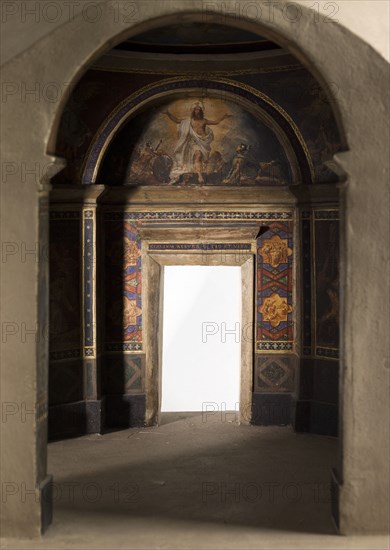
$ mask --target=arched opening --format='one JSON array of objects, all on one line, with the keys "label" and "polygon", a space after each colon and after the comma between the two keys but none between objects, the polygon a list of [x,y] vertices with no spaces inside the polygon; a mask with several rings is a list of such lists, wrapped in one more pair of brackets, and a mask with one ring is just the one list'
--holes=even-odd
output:
[{"label": "arched opening", "polygon": [[[54,439],[127,429],[133,434],[143,426],[154,426],[160,423],[161,395],[162,272],[166,265],[245,265],[243,283],[245,320],[239,334],[242,341],[240,417],[241,425],[266,426],[282,439],[294,432],[338,437],[339,317],[339,177],[332,157],[342,150],[342,141],[329,97],[298,59],[275,43],[256,34],[232,26],[194,21],[183,24],[173,23],[132,37],[103,55],[83,76],[70,97],[60,121],[55,154],[67,160],[66,168],[54,178],[51,196],[51,330],[49,380],[49,437]],[[333,455],[333,464],[321,462],[320,449],[316,459],[321,471],[319,484],[329,502],[327,512],[323,500],[304,528],[285,517],[279,527],[331,532],[331,466],[336,466],[336,441],[325,440],[327,461]],[[171,501],[169,518],[183,518],[181,499]],[[205,473],[213,492],[222,481]],[[155,466],[161,477],[173,475],[170,468]],[[247,476],[234,484],[244,489],[252,481]],[[64,458],[71,449],[70,441],[60,448]],[[80,283],[81,295],[73,293],[75,278]],[[209,512],[205,506],[198,519],[206,520]],[[240,525],[242,510],[230,520]],[[296,482],[299,492],[307,481],[305,477]],[[220,427],[229,435],[225,414]],[[181,429],[182,416],[169,429]],[[209,485],[201,487],[210,504]],[[165,515],[157,500],[151,508]],[[270,516],[258,525],[275,525]],[[202,418],[210,419],[217,412],[208,410]],[[296,449],[296,460],[305,460],[301,450]],[[254,482],[258,491],[263,481],[260,475]],[[141,493],[148,490],[130,479]],[[305,443],[316,447],[316,438]]]},{"label": "arched opening", "polygon": [[[380,462],[385,452],[382,425],[386,398],[385,343],[387,339],[386,256],[370,245],[377,239],[382,243],[388,217],[384,196],[387,192],[388,156],[385,124],[387,107],[383,90],[372,77],[374,71],[384,77],[388,68],[385,62],[366,44],[341,25],[318,25],[312,10],[301,7],[303,17],[293,23],[276,10],[274,19],[261,25],[261,33],[292,50],[315,75],[334,101],[334,111],[341,112],[351,151],[338,157],[346,168],[353,184],[343,190],[346,218],[342,228],[342,251],[345,262],[342,266],[341,279],[344,292],[342,333],[343,383],[342,453],[340,457],[341,487],[340,505],[341,531],[345,533],[368,529],[383,531],[388,521],[386,505],[386,473]],[[46,63],[47,74],[58,81],[77,83],[82,72],[109,47],[148,28],[155,28],[174,21],[178,15],[171,5],[157,8],[153,14],[163,15],[152,20],[150,11],[141,9],[137,27],[123,17],[113,25],[106,12],[91,32],[79,17],[55,31],[44,44],[55,45],[56,58],[41,42],[5,68],[11,82],[16,73],[42,75],[42,64]],[[25,400],[38,410],[33,427],[9,422],[4,428],[17,460],[7,460],[5,472],[32,483],[37,496],[50,494],[50,478],[46,476],[46,389],[47,341],[43,338],[24,346],[22,354],[12,343],[4,351],[10,380],[6,388],[7,396]],[[40,161],[43,166],[52,161],[59,167],[59,159],[50,158],[44,153],[54,154],[62,108],[67,103],[64,96],[59,105],[43,102],[32,109],[13,97],[5,111],[8,128],[13,128],[15,111],[24,122],[31,120],[35,139],[11,131],[7,145],[11,157],[18,159],[24,150],[29,163]],[[47,234],[45,206],[46,178],[39,177],[32,186],[24,186],[19,208],[15,209],[15,186],[6,186],[5,193],[7,236],[35,234],[44,247]],[[39,319],[45,324],[47,313],[45,283],[47,258],[43,256],[29,272],[7,265],[7,282],[12,294],[25,298],[22,305],[16,304],[16,315],[33,325]],[[50,498],[23,503],[23,512],[16,499],[8,501],[4,514],[13,521],[8,532],[15,533],[15,525],[24,533],[36,535],[38,529],[50,522]],[[85,236],[85,244],[90,245],[88,218],[101,188],[90,186],[83,190],[89,208],[79,218]],[[246,16],[237,19],[223,13],[223,18],[235,26],[256,32],[260,23]],[[205,15],[197,4],[195,15],[178,6],[181,22],[202,20]],[[364,293],[366,277],[370,277],[382,292]],[[23,370],[24,385],[20,385],[12,372],[16,361]],[[363,109],[354,98],[373,97],[369,110]],[[74,45],[74,57],[56,46],[60,42]],[[303,225],[311,227],[324,220],[315,217]],[[367,334],[373,335],[375,347],[365,345]],[[372,193],[366,181],[375,181],[377,193]],[[33,459],[23,451],[28,443],[33,450]],[[373,364],[375,375],[367,376],[367,364]],[[364,212],[369,212],[368,225],[360,223]],[[341,150],[346,150],[346,140],[341,130]],[[356,311],[356,300],[365,313],[364,318]],[[289,191],[299,200],[299,186]],[[4,308],[6,316],[11,312],[7,301]],[[349,92],[353,78],[355,97]],[[137,202],[141,195],[134,191],[133,198]],[[218,21],[220,12],[209,16]],[[38,204],[41,212],[40,223],[37,218]],[[253,196],[248,194],[248,203],[253,203]],[[69,204],[71,212],[75,203],[73,199]],[[336,115],[340,130],[341,116]],[[371,468],[373,456],[377,467]],[[373,502],[381,503],[376,511]],[[306,282],[313,278],[306,273]],[[341,56],[340,45],[346,49]],[[23,223],[18,223],[22,213]],[[369,111],[370,125],[366,116]]]}]

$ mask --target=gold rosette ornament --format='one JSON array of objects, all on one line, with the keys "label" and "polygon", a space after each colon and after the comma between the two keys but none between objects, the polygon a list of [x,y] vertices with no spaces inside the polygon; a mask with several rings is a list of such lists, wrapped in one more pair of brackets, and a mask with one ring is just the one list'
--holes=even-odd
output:
[{"label": "gold rosette ornament", "polygon": [[259,311],[262,313],[264,321],[269,321],[272,327],[276,327],[283,321],[287,321],[288,317],[288,314],[292,312],[292,306],[287,303],[287,298],[282,297],[275,293],[272,294],[272,295],[266,298],[263,303],[259,308]]}]

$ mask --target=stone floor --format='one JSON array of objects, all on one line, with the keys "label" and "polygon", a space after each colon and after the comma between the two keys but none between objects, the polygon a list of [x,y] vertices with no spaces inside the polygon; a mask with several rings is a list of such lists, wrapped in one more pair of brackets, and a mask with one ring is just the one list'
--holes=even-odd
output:
[{"label": "stone floor", "polygon": [[336,463],[337,441],[331,438],[292,433],[291,428],[242,426],[217,416],[205,419],[201,413],[165,414],[161,427],[132,429],[56,442],[49,445],[49,471],[54,477],[54,522],[40,541],[3,541],[2,548],[64,549],[227,549],[351,549],[372,550],[388,548],[388,539],[384,537],[342,537],[337,535],[331,518],[329,489],[330,469]]}]

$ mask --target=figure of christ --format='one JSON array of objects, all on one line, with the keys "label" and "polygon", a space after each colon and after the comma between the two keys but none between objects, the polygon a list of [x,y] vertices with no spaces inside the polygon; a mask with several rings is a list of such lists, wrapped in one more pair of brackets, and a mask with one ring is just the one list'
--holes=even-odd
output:
[{"label": "figure of christ", "polygon": [[211,149],[211,144],[214,138],[213,130],[208,126],[217,125],[225,119],[232,116],[226,113],[220,118],[215,120],[211,120],[204,117],[204,109],[201,103],[198,101],[191,106],[191,113],[189,118],[180,118],[174,115],[168,110],[163,113],[171,120],[179,125],[179,133],[178,142],[174,152],[176,164],[181,171],[186,172],[196,172],[200,184],[204,183],[203,172],[205,171]]}]

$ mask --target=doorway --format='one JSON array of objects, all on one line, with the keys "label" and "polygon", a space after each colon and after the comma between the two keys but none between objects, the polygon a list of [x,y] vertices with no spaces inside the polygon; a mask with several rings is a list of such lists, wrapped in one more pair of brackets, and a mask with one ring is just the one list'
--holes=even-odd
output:
[{"label": "doorway", "polygon": [[161,413],[184,412],[221,413],[239,410],[240,386],[241,305],[241,271],[239,267],[229,266],[165,266],[164,271],[162,385]]},{"label": "doorway", "polygon": [[[207,285],[207,269],[209,275],[217,268],[213,275],[218,283],[209,283],[218,288],[220,296],[229,295],[229,290],[222,279],[226,276],[226,269],[233,268],[232,277],[235,290],[236,310],[242,313],[238,316],[240,327],[235,326],[232,334],[227,334],[233,318],[227,307],[221,315],[226,317],[227,324],[219,327],[218,320],[206,320],[202,312],[200,316],[200,338],[202,338],[202,321],[206,321],[203,327],[205,343],[201,343],[205,354],[209,353],[207,346],[217,346],[218,338],[222,339],[221,346],[228,346],[227,342],[235,342],[239,363],[239,368],[235,370],[239,378],[236,386],[239,390],[237,399],[237,393],[232,393],[230,399],[233,410],[237,409],[236,420],[241,424],[250,424],[252,409],[253,365],[254,268],[254,254],[215,253],[201,254],[195,252],[183,254],[179,247],[178,252],[156,252],[157,245],[153,245],[152,250],[147,250],[150,244],[145,241],[145,252],[143,260],[143,270],[145,281],[143,292],[145,315],[145,334],[146,364],[145,387],[146,407],[145,422],[147,426],[161,424],[161,413],[166,405],[162,405],[163,383],[164,317],[164,300],[170,301],[169,287],[171,283],[168,267],[173,269],[186,268],[206,269],[204,273],[204,286]],[[187,316],[184,298],[179,307],[174,309],[177,322]],[[211,391],[208,395],[207,400],[215,403],[208,408],[216,410],[215,400],[228,404],[223,394],[213,398],[216,394]],[[185,348],[185,361],[189,361],[194,351]],[[168,294],[164,297],[164,279],[167,274],[168,280]],[[178,354],[178,338],[176,333],[174,353]],[[176,405],[176,410],[183,411],[184,401]],[[195,408],[202,411],[202,399]],[[169,342],[169,333],[165,332],[166,342]],[[177,284],[172,290],[172,294],[178,291]],[[197,285],[202,289],[199,275]],[[175,356],[180,364],[180,355]],[[175,331],[171,326],[171,335]],[[186,282],[183,291],[188,287]],[[211,358],[209,366],[214,362]],[[175,385],[177,389],[177,379]]]}]

